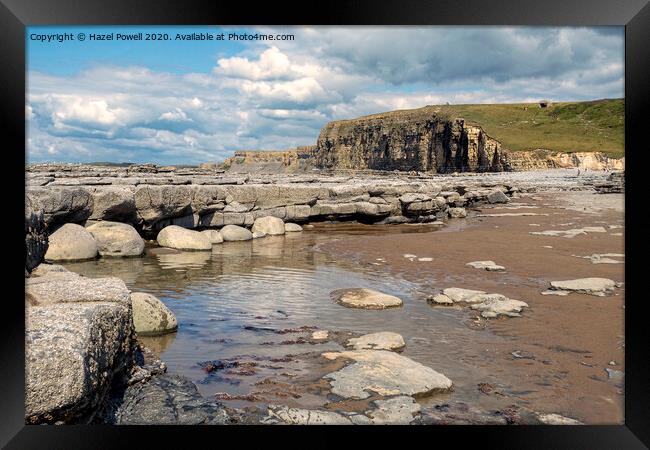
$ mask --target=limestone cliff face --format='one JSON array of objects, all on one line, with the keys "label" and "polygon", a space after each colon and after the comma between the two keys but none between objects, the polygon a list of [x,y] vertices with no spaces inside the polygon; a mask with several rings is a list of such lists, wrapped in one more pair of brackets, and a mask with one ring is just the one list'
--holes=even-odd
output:
[{"label": "limestone cliff face", "polygon": [[470,124],[461,118],[453,118],[442,114],[438,108],[431,106],[413,110],[396,111],[372,115],[350,120],[335,121],[328,124],[321,130],[314,156],[316,166],[326,169],[357,169],[443,172],[468,171],[498,171],[509,170],[507,159],[503,157],[500,143],[486,134],[480,126]]}]

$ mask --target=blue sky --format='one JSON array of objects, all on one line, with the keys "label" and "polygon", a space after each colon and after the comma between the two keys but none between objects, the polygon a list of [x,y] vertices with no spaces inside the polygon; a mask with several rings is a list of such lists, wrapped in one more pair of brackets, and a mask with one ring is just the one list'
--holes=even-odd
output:
[{"label": "blue sky", "polygon": [[[624,32],[622,27],[572,28],[516,27],[118,27],[30,27],[27,31],[27,88],[28,162],[60,161],[73,162],[110,161],[152,162],[162,164],[186,164],[223,160],[235,150],[250,149],[276,150],[315,143],[321,127],[331,120],[344,119],[395,109],[412,108],[433,104],[531,102],[544,98],[561,101],[624,97]],[[32,39],[32,35],[131,33],[169,33],[171,41],[89,41],[43,42]],[[174,41],[175,34],[204,33],[294,34],[293,41]]]}]

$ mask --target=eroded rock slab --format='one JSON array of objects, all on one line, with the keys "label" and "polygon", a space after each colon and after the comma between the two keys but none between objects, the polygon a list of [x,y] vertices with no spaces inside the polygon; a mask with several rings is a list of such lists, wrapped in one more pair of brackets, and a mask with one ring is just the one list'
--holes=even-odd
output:
[{"label": "eroded rock slab", "polygon": [[481,311],[481,316],[485,318],[495,318],[501,315],[512,317],[519,317],[523,307],[528,307],[528,304],[522,301],[511,299],[499,294],[485,294],[480,296],[482,301],[471,305],[472,309]]},{"label": "eroded rock slab", "polygon": [[580,293],[597,296],[606,296],[612,294],[617,284],[613,280],[602,278],[592,277],[594,278],[586,278],[558,281],[551,281],[551,287],[543,294],[554,295],[566,295],[570,292]]},{"label": "eroded rock slab", "polygon": [[403,302],[400,298],[394,296],[370,289],[362,288],[356,289],[344,289],[333,291],[330,295],[340,304],[347,307],[366,309],[383,309],[401,306]]},{"label": "eroded rock slab", "polygon": [[291,425],[353,425],[354,423],[351,418],[342,414],[332,411],[303,409],[284,406],[277,406],[273,405],[268,407],[268,417],[264,419],[266,423],[279,423]]},{"label": "eroded rock slab", "polygon": [[377,408],[366,412],[367,416],[371,418],[374,424],[407,425],[414,421],[421,409],[420,405],[410,396],[399,396],[383,400],[377,400],[372,402]]},{"label": "eroded rock slab", "polygon": [[350,339],[347,341],[346,346],[351,347],[355,350],[373,349],[374,350],[386,350],[393,351],[402,349],[406,345],[403,338],[400,334],[392,332],[377,332]]},{"label": "eroded rock slab", "polygon": [[509,317],[519,317],[523,308],[530,306],[523,301],[511,299],[503,295],[495,293],[487,293],[483,291],[472,290],[460,288],[445,288],[442,295],[433,296],[428,302],[431,304],[439,304],[446,305],[456,303],[468,303],[472,309],[480,311],[483,318],[495,318],[502,315]]},{"label": "eroded rock slab", "polygon": [[[614,253],[606,253],[602,254],[594,254],[587,256],[571,255],[573,256],[582,258],[590,260],[594,264],[621,264],[625,262],[622,260],[625,256],[624,254]],[[613,259],[617,257],[619,259]]]},{"label": "eroded rock slab", "polygon": [[552,236],[556,237],[573,238],[579,235],[585,235],[589,233],[604,233],[607,231],[604,227],[598,226],[590,226],[581,228],[564,230],[547,230],[539,232],[529,232],[529,234],[533,235]]},{"label": "eroded rock slab", "polygon": [[333,360],[339,358],[351,359],[353,363],[335,372],[325,375],[324,379],[328,380],[332,388],[332,393],[345,398],[368,398],[374,392],[382,396],[401,395],[426,395],[438,391],[448,391],[452,386],[452,381],[442,374],[426,366],[393,352],[381,350],[358,350],[354,351],[330,352],[322,354],[325,358]]},{"label": "eroded rock slab", "polygon": [[477,269],[483,269],[489,271],[505,271],[505,267],[498,265],[493,261],[489,260],[483,261],[475,261],[467,263],[466,265]]},{"label": "eroded rock slab", "polygon": [[87,278],[72,272],[52,270],[44,275],[28,278],[25,284],[25,299],[32,305],[42,305],[58,303],[74,303],[107,302],[121,303],[126,305],[130,305],[130,294],[123,280],[115,277],[99,278]]},{"label": "eroded rock slab", "polygon": [[462,302],[471,303],[475,301],[481,301],[477,296],[481,294],[485,294],[485,292],[483,291],[451,287],[453,288],[447,288],[443,290],[443,294],[454,302]]},{"label": "eroded rock slab", "polygon": [[554,413],[538,413],[537,417],[541,423],[548,425],[582,425],[582,422],[575,419],[570,418]]}]

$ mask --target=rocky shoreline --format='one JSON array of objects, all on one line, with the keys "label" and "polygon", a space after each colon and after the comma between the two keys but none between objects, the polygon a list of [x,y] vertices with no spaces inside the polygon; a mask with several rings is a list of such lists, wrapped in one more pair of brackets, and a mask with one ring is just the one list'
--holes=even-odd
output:
[{"label": "rocky shoreline", "polygon": [[547,171],[545,176],[529,177],[535,172],[486,174],[464,173],[453,175],[414,175],[391,173],[381,175],[330,175],[326,174],[302,175],[229,176],[211,169],[162,167],[147,165],[120,167],[46,164],[29,166],[27,171],[26,218],[32,213],[42,213],[44,223],[50,230],[66,223],[87,225],[100,221],[111,221],[132,224],[143,237],[151,239],[166,225],[177,225],[190,229],[219,228],[226,225],[251,226],[258,217],[273,216],[288,222],[304,223],[318,221],[336,221],[355,220],[365,223],[389,224],[393,223],[430,222],[463,213],[453,208],[464,208],[490,201],[488,195],[499,190],[509,197],[518,192],[533,192],[540,188],[569,189],[592,189],[595,183],[607,183],[606,172],[592,171],[577,177],[572,170]]},{"label": "rocky shoreline", "polygon": [[[444,414],[437,418],[420,418],[410,396],[420,392],[450,388],[452,382],[443,375],[394,353],[392,348],[380,349],[365,338],[366,348],[322,355],[326,358],[354,361],[345,370],[331,373],[332,387],[355,397],[372,368],[403,364],[406,370],[417,375],[412,382],[423,386],[415,388],[406,382],[398,387],[387,387],[388,398],[372,401],[372,408],[365,413],[352,416],[272,406],[263,413],[253,414],[228,408],[218,402],[202,398],[190,380],[167,372],[163,363],[144,360],[137,339],[137,334],[173,332],[176,319],[143,294],[129,292],[124,282],[116,278],[88,279],[53,264],[37,264],[45,259],[56,261],[56,250],[62,246],[51,236],[73,226],[70,239],[80,243],[78,236],[88,233],[88,253],[80,256],[63,256],[61,260],[140,255],[146,239],[157,239],[160,246],[187,249],[187,240],[199,240],[195,251],[226,240],[250,239],[293,231],[310,222],[349,221],[377,224],[438,222],[467,216],[466,209],[485,204],[504,204],[524,193],[553,189],[615,192],[623,177],[606,178],[607,174],[599,171],[577,177],[574,171],[545,172],[541,175],[513,173],[431,176],[396,174],[357,176],[326,174],[290,176],[230,176],[213,169],[163,167],[144,165],[126,167],[46,164],[27,168],[26,222],[26,340],[26,423],[205,424],[248,423],[446,423]],[[487,314],[518,315],[522,305],[502,296],[497,299],[487,297],[476,303]],[[190,230],[204,230],[196,235],[165,236]],[[510,302],[507,309],[494,309],[494,302]],[[115,232],[125,245],[114,247]]]}]

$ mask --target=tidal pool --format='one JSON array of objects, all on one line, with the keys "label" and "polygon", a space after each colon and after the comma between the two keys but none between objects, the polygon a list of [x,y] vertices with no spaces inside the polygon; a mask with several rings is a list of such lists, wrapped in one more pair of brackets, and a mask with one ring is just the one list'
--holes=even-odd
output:
[{"label": "tidal pool", "polygon": [[[500,339],[485,331],[472,330],[463,324],[467,313],[455,308],[433,308],[426,303],[421,285],[390,274],[382,257],[363,265],[320,250],[322,244],[357,235],[384,235],[387,247],[391,245],[391,236],[404,233],[435,233],[440,227],[429,225],[371,226],[356,224],[322,224],[311,230],[241,242],[230,242],[214,245],[211,252],[182,252],[149,245],[141,258],[104,258],[93,261],[66,263],[68,269],[89,277],[115,276],[123,279],[131,291],[151,293],[161,299],[175,314],[179,323],[178,332],[159,337],[140,337],[140,342],[157,354],[168,365],[168,371],[188,376],[206,397],[220,393],[239,398],[232,405],[271,403],[307,407],[321,406],[327,402],[327,388],[293,390],[307,381],[317,384],[326,369],[313,364],[321,351],[343,349],[337,342],[314,343],[306,342],[315,329],[358,335],[378,331],[400,332],[407,344],[402,354],[451,377],[460,388],[474,377],[480,377],[480,365],[469,370],[465,363],[482,356],[467,347],[468,340],[483,343]],[[403,307],[379,311],[351,309],[338,304],[330,298],[330,291],[358,287],[370,288],[403,298]],[[258,392],[272,381],[280,384],[274,386],[274,393],[242,400],[248,394]],[[475,388],[466,390],[468,397],[475,397]],[[431,398],[440,400],[448,394],[441,394]],[[219,370],[208,371],[210,364]],[[428,261],[417,262],[424,267]]]}]

